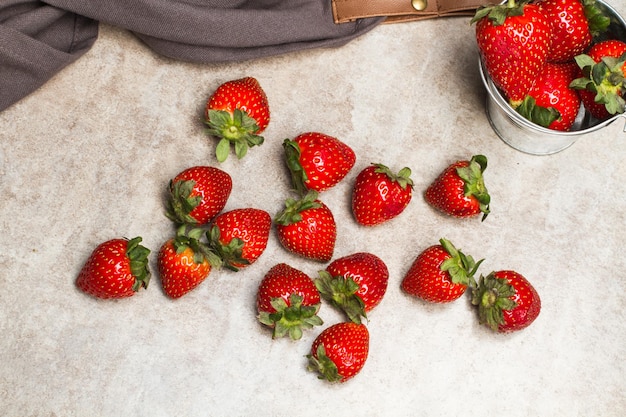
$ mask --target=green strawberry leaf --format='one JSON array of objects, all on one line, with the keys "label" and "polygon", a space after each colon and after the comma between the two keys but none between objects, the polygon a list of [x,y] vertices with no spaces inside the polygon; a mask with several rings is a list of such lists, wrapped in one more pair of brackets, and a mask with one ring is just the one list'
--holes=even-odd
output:
[{"label": "green strawberry leaf", "polygon": [[285,161],[288,169],[291,175],[291,182],[293,187],[300,196],[304,196],[308,190],[305,184],[308,179],[308,177],[300,162],[301,150],[297,142],[289,139],[284,139],[283,146],[285,154]]},{"label": "green strawberry leaf", "polygon": [[623,68],[626,63],[626,53],[618,58],[612,57],[604,57],[601,61],[597,63],[588,55],[582,54],[575,57],[576,62],[582,71],[583,77],[574,80],[569,86],[576,89],[583,89],[595,93],[595,103],[604,104],[607,111],[611,114],[620,114],[625,112],[626,108],[626,102],[623,97],[626,90],[626,78],[624,77]]},{"label": "green strawberry leaf", "polygon": [[356,294],[361,287],[351,277],[337,276],[333,276],[325,270],[319,271],[319,278],[315,280],[315,284],[321,296],[335,308],[345,313],[351,321],[361,325],[361,317],[366,318],[365,305],[361,297]]},{"label": "green strawberry leaf", "polygon": [[326,355],[326,351],[322,343],[317,348],[316,355],[307,355],[309,362],[307,369],[310,371],[318,372],[319,374],[318,378],[327,380],[330,382],[339,382],[343,377],[339,373],[338,369],[335,363]]},{"label": "green strawberry leaf", "polygon": [[216,157],[219,162],[224,162],[227,158],[229,154],[231,144],[234,144],[235,153],[239,159],[243,158],[247,153],[248,147],[259,146],[264,142],[264,138],[256,134],[259,129],[256,120],[240,109],[235,109],[232,113],[220,110],[210,110],[207,112],[208,120],[205,122],[208,126],[207,133],[220,139],[216,149]]},{"label": "green strawberry leaf", "polygon": [[451,257],[445,260],[440,267],[441,271],[446,271],[450,276],[452,282],[456,284],[462,284],[473,288],[476,287],[474,276],[479,266],[483,261],[482,259],[477,262],[470,256],[463,253],[455,248],[453,244],[449,240],[442,238],[439,242],[444,249]]},{"label": "green strawberry leaf", "polygon": [[293,340],[299,340],[302,336],[303,329],[310,329],[316,326],[322,325],[323,321],[317,314],[321,304],[309,305],[302,305],[303,301],[303,297],[293,292],[289,297],[289,304],[281,297],[272,298],[270,303],[276,311],[272,313],[266,312],[261,312],[258,318],[261,323],[273,328],[273,338],[280,338],[288,335]]},{"label": "green strawberry leaf", "polygon": [[584,9],[585,15],[587,19],[589,27],[591,33],[593,38],[595,38],[607,30],[610,25],[611,21],[609,17],[605,15],[603,10],[597,6],[596,0],[583,0],[582,2]]},{"label": "green strawberry leaf", "polygon": [[133,286],[133,291],[137,291],[141,288],[147,288],[151,277],[150,271],[148,266],[149,262],[148,258],[151,251],[147,248],[141,245],[142,237],[136,237],[127,241],[126,255],[129,259],[131,272],[135,279]]},{"label": "green strawberry leaf", "polygon": [[307,194],[298,200],[291,198],[286,199],[285,204],[285,209],[278,213],[274,220],[278,224],[286,226],[303,220],[300,213],[307,210],[321,207],[321,203],[317,202],[318,193],[311,189]]},{"label": "green strawberry leaf", "polygon": [[506,4],[494,5],[485,5],[478,8],[476,13],[470,22],[472,24],[484,18],[490,19],[495,26],[503,25],[507,17],[520,16],[524,14],[524,6],[529,0],[522,0],[518,1],[512,0],[508,0]]},{"label": "green strawberry leaf", "polygon": [[469,162],[469,166],[456,169],[457,174],[464,182],[464,195],[467,197],[473,196],[480,204],[480,209],[483,214],[482,221],[484,221],[490,212],[490,196],[484,182],[483,172],[487,169],[487,158],[483,155],[474,155]]},{"label": "green strawberry leaf", "polygon": [[481,275],[477,288],[474,289],[472,295],[472,304],[478,306],[479,323],[487,325],[494,330],[497,330],[500,325],[504,323],[503,310],[512,310],[517,304],[509,298],[517,293],[506,279],[497,278],[493,272],[485,277]]},{"label": "green strawberry leaf", "polygon": [[531,96],[526,96],[522,102],[515,110],[526,119],[542,127],[547,128],[555,121],[559,119],[561,116],[559,111],[552,107],[547,108],[536,104],[535,98]]},{"label": "green strawberry leaf", "polygon": [[178,224],[193,224],[197,223],[197,220],[188,214],[203,201],[201,195],[191,196],[191,195],[196,182],[192,180],[186,180],[184,181],[178,181],[174,182],[170,181],[169,188],[169,192],[166,213],[166,217]]}]

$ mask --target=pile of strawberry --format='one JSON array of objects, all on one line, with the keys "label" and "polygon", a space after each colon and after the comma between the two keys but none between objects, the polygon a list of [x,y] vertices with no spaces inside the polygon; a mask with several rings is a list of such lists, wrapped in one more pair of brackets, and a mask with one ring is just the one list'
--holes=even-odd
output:
[{"label": "pile of strawberry", "polygon": [[559,131],[571,131],[579,112],[584,111],[600,122],[625,111],[626,42],[612,38],[608,31],[611,21],[604,13],[603,8],[593,0],[508,0],[501,5],[480,7],[472,20],[476,25],[476,40],[483,64],[492,81],[514,109],[524,117],[543,127]]},{"label": "pile of strawberry", "polygon": [[[334,215],[323,201],[324,192],[342,181],[355,165],[357,155],[346,143],[324,133],[307,132],[283,141],[284,160],[289,172],[293,195],[286,198],[285,207],[272,218],[267,211],[252,206],[223,211],[233,188],[232,177],[226,172],[213,166],[194,166],[180,172],[168,182],[166,214],[176,233],[163,243],[157,255],[158,270],[163,291],[170,298],[180,298],[199,286],[213,270],[225,269],[238,271],[253,264],[265,251],[273,225],[278,241],[286,250],[300,257],[329,264],[314,278],[285,262],[278,262],[260,279],[256,300],[259,322],[272,329],[272,337],[302,338],[303,331],[325,324],[318,314],[323,301],[345,314],[345,320],[327,327],[315,338],[308,356],[308,368],[330,382],[343,382],[357,374],[365,364],[369,350],[368,314],[381,302],[387,290],[389,273],[385,262],[374,254],[364,251],[333,259],[337,233]],[[440,244],[429,247],[416,258],[400,284],[404,292],[429,302],[444,303],[456,300],[470,288],[480,322],[499,332],[519,330],[531,324],[539,314],[541,303],[537,292],[524,277],[513,271],[495,271],[477,281],[473,278],[481,263],[457,250],[448,240],[441,239]],[[269,108],[266,95],[255,78],[248,77],[227,82],[220,86],[207,102],[206,116],[210,134],[219,138],[216,153],[218,161],[226,160],[232,148],[241,159],[249,148],[263,143],[262,133],[269,122]],[[141,237],[130,239],[113,239],[102,243],[93,252],[81,270],[76,282],[78,288],[97,298],[125,298],[148,286],[150,275],[148,264],[150,250],[140,245]],[[357,175],[352,190],[352,213],[356,222],[365,227],[373,227],[387,222],[402,214],[411,201],[414,186],[409,167],[404,167],[396,173],[381,163],[365,166]],[[431,206],[448,215],[458,218],[482,216],[483,221],[489,213],[490,197],[485,185],[483,174],[487,166],[487,157],[477,154],[469,160],[456,161],[443,171],[424,192],[424,198]]]}]

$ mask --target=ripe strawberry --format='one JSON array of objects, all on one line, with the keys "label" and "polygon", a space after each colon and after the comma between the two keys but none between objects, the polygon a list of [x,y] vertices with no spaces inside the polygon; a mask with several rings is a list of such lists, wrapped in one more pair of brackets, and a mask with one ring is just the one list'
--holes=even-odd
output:
[{"label": "ripe strawberry", "polygon": [[478,306],[479,323],[488,325],[495,331],[506,333],[520,330],[529,326],[539,315],[541,308],[541,301],[537,292],[527,279],[517,272],[505,270],[493,272],[486,277],[481,276],[478,286],[473,293],[472,303]]},{"label": "ripe strawberry", "polygon": [[308,132],[300,135],[292,140],[286,139],[283,144],[285,152],[287,166],[290,171],[294,189],[301,195],[305,195],[308,190],[314,190],[318,192],[324,191],[334,186],[342,180],[354,166],[356,158],[354,151],[347,145],[336,138],[318,132]]},{"label": "ripe strawberry", "polygon": [[361,323],[361,317],[366,318],[366,314],[379,304],[386,292],[389,275],[388,268],[380,258],[370,253],[360,252],[336,259],[328,265],[325,271],[320,271],[315,283],[322,297],[328,301],[336,308],[344,312],[350,320],[356,323]]},{"label": "ripe strawberry", "polygon": [[181,172],[172,179],[169,185],[168,204],[166,214],[168,218],[178,224],[195,224],[200,225],[207,224],[224,208],[232,190],[232,179],[229,174],[217,168],[209,166],[194,166]]},{"label": "ripe strawberry", "polygon": [[514,108],[523,100],[541,69],[547,60],[550,46],[551,32],[550,22],[536,4],[529,4],[525,1],[508,0],[506,4],[479,7],[471,23],[476,23],[476,40],[481,57],[487,71],[496,86],[502,90]]},{"label": "ripe strawberry", "polygon": [[359,373],[365,364],[369,351],[369,331],[365,325],[351,322],[342,322],[326,328],[313,342],[311,352],[307,357],[309,361],[308,370],[319,373],[318,378],[333,382],[345,382]]},{"label": "ripe strawberry", "polygon": [[587,19],[585,15],[584,8],[580,0],[540,0],[537,4],[542,12],[544,13],[550,22],[552,30],[552,40],[548,60],[552,62],[566,62],[571,60],[577,55],[581,53],[590,45],[592,38]]},{"label": "ripe strawberry", "polygon": [[569,86],[576,77],[577,69],[576,63],[552,63],[548,62],[544,67],[524,100],[516,110],[527,119],[543,127],[559,131],[569,131],[574,123],[580,107],[581,102],[578,92]]},{"label": "ripe strawberry", "polygon": [[599,120],[605,120],[618,113],[625,113],[626,102],[623,97],[626,93],[626,42],[618,40],[606,40],[593,45],[586,54],[578,55],[575,59],[581,70],[580,77],[572,82],[571,86],[578,90],[583,104],[592,116]]},{"label": "ripe strawberry", "polygon": [[302,338],[302,329],[309,329],[324,323],[317,314],[321,305],[320,300],[320,295],[311,278],[303,272],[283,263],[280,263],[271,268],[260,283],[257,295],[257,301],[258,318],[260,322],[274,329],[273,338],[283,337],[288,334],[293,341]]},{"label": "ripe strawberry", "polygon": [[265,140],[260,134],[266,129],[270,120],[270,112],[267,97],[257,80],[251,76],[229,81],[220,85],[207,102],[205,111],[206,123],[209,127],[208,133],[217,137],[219,141],[216,150],[217,161],[222,162],[226,160],[230,151],[231,143],[234,144],[235,152],[238,158],[243,158],[246,154],[249,147],[261,145]]},{"label": "ripe strawberry", "polygon": [[483,213],[482,220],[486,218],[490,211],[489,207],[490,197],[484,183],[483,173],[487,166],[487,158],[482,155],[474,155],[470,161],[457,161],[446,168],[427,189],[425,193],[425,199],[431,205],[446,214],[456,217],[465,217],[474,216]]},{"label": "ripe strawberry", "polygon": [[191,291],[207,278],[213,266],[220,266],[220,261],[215,254],[211,253],[205,245],[199,241],[204,231],[198,227],[187,232],[185,226],[182,226],[177,233],[176,237],[168,240],[161,246],[157,258],[158,267],[161,279],[162,287],[166,295],[174,299],[179,298]]},{"label": "ripe strawberry", "polygon": [[214,220],[210,229],[207,233],[210,247],[222,260],[223,266],[235,271],[253,263],[259,258],[266,248],[271,228],[271,216],[266,211],[254,208],[244,208],[229,211],[218,215]]},{"label": "ripe strawberry", "polygon": [[120,238],[103,242],[95,248],[79,273],[76,283],[77,287],[86,293],[95,297],[105,299],[113,298],[118,299],[132,296],[142,288],[147,288],[150,278],[150,273],[148,267],[148,257],[150,250],[141,245],[141,236],[130,240]]},{"label": "ripe strawberry", "polygon": [[593,37],[606,29],[610,23],[610,19],[604,15],[601,9],[597,7],[594,0],[541,0],[536,3],[550,21],[552,32],[550,52],[548,58],[549,62],[567,62],[573,60],[575,56],[582,53],[591,44]]},{"label": "ripe strawberry", "polygon": [[456,249],[448,240],[442,238],[439,245],[430,246],[418,255],[401,283],[401,287],[407,294],[421,298],[429,302],[438,303],[447,303],[455,300],[465,293],[468,286],[475,287],[474,275],[482,261],[474,262],[473,258]]},{"label": "ripe strawberry", "polygon": [[393,174],[389,168],[381,164],[373,164],[358,173],[352,195],[352,210],[356,220],[360,224],[366,226],[374,226],[395,218],[403,212],[411,200],[412,196],[413,182],[410,176],[412,171],[407,167],[401,169],[398,174]]},{"label": "ripe strawberry", "polygon": [[325,204],[317,199],[318,193],[310,190],[301,200],[287,199],[285,209],[276,216],[275,220],[278,237],[281,244],[288,250],[303,257],[327,263],[332,258],[336,240],[336,225],[333,214]]}]

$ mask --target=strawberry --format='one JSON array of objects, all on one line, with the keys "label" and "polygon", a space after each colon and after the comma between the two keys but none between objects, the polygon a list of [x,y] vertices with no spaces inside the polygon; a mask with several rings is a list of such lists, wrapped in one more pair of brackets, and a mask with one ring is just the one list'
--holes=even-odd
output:
[{"label": "strawberry", "polygon": [[403,212],[412,199],[413,182],[410,176],[412,171],[407,167],[401,169],[398,174],[393,174],[389,168],[381,164],[372,164],[361,171],[357,176],[352,195],[352,211],[357,222],[364,226],[373,226],[381,224],[398,216]]},{"label": "strawberry", "polygon": [[591,43],[594,36],[605,30],[610,23],[610,19],[604,15],[601,9],[597,7],[594,0],[541,0],[536,3],[550,21],[552,32],[551,44],[548,61],[553,62],[567,62],[573,60],[576,55],[583,53]]},{"label": "strawberry", "polygon": [[166,214],[168,218],[178,224],[190,224],[203,225],[208,223],[224,208],[232,190],[232,179],[228,173],[217,168],[209,166],[194,166],[181,172],[172,179],[169,184],[168,203]]},{"label": "strawberry", "polygon": [[293,188],[302,196],[309,190],[320,192],[324,191],[334,186],[342,180],[354,166],[356,158],[354,151],[347,145],[336,138],[322,133],[308,132],[300,135],[292,140],[286,139],[283,144],[287,166],[291,174]]},{"label": "strawberry", "polygon": [[472,303],[478,307],[478,314],[480,323],[485,324],[495,331],[506,333],[520,330],[529,326],[539,315],[541,308],[541,300],[536,290],[527,279],[517,272],[506,270],[491,273],[485,277],[481,276],[478,286],[473,292]]},{"label": "strawberry", "polygon": [[479,7],[471,22],[476,24],[476,40],[481,57],[487,71],[496,86],[501,89],[513,107],[517,106],[524,98],[547,60],[551,41],[551,26],[547,18],[537,5],[522,1],[509,0],[504,4]]},{"label": "strawberry", "polygon": [[446,303],[454,301],[464,294],[468,286],[475,287],[474,275],[482,261],[475,262],[471,256],[464,254],[447,240],[442,238],[439,245],[430,246],[419,254],[410,267],[401,284],[401,288],[408,294],[435,303]]},{"label": "strawberry", "polygon": [[105,299],[113,298],[118,299],[132,296],[142,288],[147,288],[150,278],[150,274],[148,266],[148,258],[150,250],[141,245],[141,236],[133,239],[118,238],[106,241],[97,246],[91,254],[79,273],[76,283],[77,287],[86,293],[95,297]]},{"label": "strawberry", "polygon": [[619,40],[607,40],[595,44],[588,50],[586,54],[578,55],[575,59],[580,68],[580,77],[572,82],[571,86],[578,90],[583,104],[592,116],[599,120],[605,120],[618,113],[625,113],[626,102],[623,97],[626,93],[626,42]]},{"label": "strawberry", "polygon": [[211,253],[205,245],[199,241],[205,230],[198,228],[187,231],[185,225],[178,229],[176,237],[168,240],[161,246],[157,258],[158,267],[161,279],[162,287],[166,295],[174,299],[179,298],[191,291],[207,278],[213,266],[220,266],[220,261],[215,254]]},{"label": "strawberry", "polygon": [[251,77],[228,81],[219,86],[207,102],[205,111],[206,123],[208,127],[208,133],[218,138],[219,140],[216,150],[217,161],[222,162],[227,159],[232,143],[239,160],[245,156],[249,147],[261,145],[265,140],[260,134],[266,129],[270,120],[270,112],[267,97],[257,80]]},{"label": "strawberry", "polygon": [[271,228],[271,216],[266,211],[254,208],[235,209],[218,215],[214,220],[210,229],[207,233],[210,246],[221,259],[224,267],[236,271],[253,263],[259,258],[266,248]]},{"label": "strawberry", "polygon": [[336,240],[336,225],[333,214],[325,204],[317,199],[318,193],[314,191],[310,191],[299,200],[288,198],[285,204],[285,209],[276,216],[275,220],[278,237],[283,247],[290,251],[303,257],[327,263],[332,258]]},{"label": "strawberry", "polygon": [[447,167],[425,191],[425,199],[429,204],[446,214],[456,217],[465,217],[474,216],[483,213],[482,220],[486,218],[490,211],[489,207],[490,197],[484,183],[483,173],[487,166],[487,158],[482,155],[474,155],[470,161],[464,160],[455,162]]},{"label": "strawberry", "polygon": [[577,70],[575,63],[553,63],[547,62],[521,105],[516,108],[517,112],[529,120],[543,127],[559,131],[569,131],[574,123],[580,107],[581,101],[578,92],[570,87],[570,83],[576,78]]},{"label": "strawberry", "polygon": [[592,38],[587,19],[585,15],[584,8],[580,0],[541,0],[536,3],[549,20],[552,30],[552,38],[548,60],[551,62],[566,62],[571,60],[577,55],[581,53],[590,45]]},{"label": "strawberry", "polygon": [[311,278],[303,272],[284,263],[280,263],[271,268],[260,283],[256,299],[259,321],[273,329],[273,338],[283,337],[287,335],[293,340],[301,339],[303,329],[309,329],[324,323],[317,314],[321,305],[320,295]]},{"label": "strawberry", "polygon": [[366,314],[379,304],[386,292],[389,275],[388,268],[380,258],[370,253],[360,252],[336,259],[327,266],[326,270],[319,272],[319,278],[314,281],[322,297],[328,301],[336,308],[344,312],[350,320],[356,323],[361,323],[361,317],[366,318]]},{"label": "strawberry", "polygon": [[369,331],[365,325],[352,322],[343,322],[332,325],[321,332],[312,344],[311,352],[307,357],[309,361],[308,370],[319,373],[319,379],[324,379],[331,382],[345,382],[359,373],[365,364],[369,351]]}]

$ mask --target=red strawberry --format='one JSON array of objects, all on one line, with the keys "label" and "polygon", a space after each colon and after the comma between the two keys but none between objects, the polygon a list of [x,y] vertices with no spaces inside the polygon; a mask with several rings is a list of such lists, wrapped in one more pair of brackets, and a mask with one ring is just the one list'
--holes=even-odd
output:
[{"label": "red strawberry", "polygon": [[308,370],[320,373],[319,378],[332,382],[344,382],[353,377],[361,371],[367,359],[369,351],[369,331],[365,325],[351,322],[343,322],[328,327],[315,339],[312,345],[311,353],[307,356],[309,360]]},{"label": "red strawberry", "polygon": [[408,294],[421,298],[429,302],[438,303],[447,303],[455,300],[465,293],[468,286],[475,287],[474,274],[482,261],[474,262],[474,259],[458,250],[447,239],[440,239],[440,244],[431,246],[419,254],[412,264],[401,284],[401,288]]},{"label": "red strawberry", "polygon": [[261,145],[265,139],[260,134],[266,129],[270,120],[270,112],[267,97],[257,80],[251,76],[222,83],[208,100],[205,111],[206,123],[209,127],[208,133],[220,139],[216,149],[217,161],[222,162],[226,160],[230,151],[231,144],[234,144],[235,152],[238,158],[243,158],[246,154],[249,147]]},{"label": "red strawberry", "polygon": [[401,169],[397,175],[391,172],[389,168],[381,164],[373,164],[358,173],[352,195],[352,210],[356,220],[360,224],[366,226],[373,226],[383,223],[396,217],[403,212],[411,200],[412,196],[413,182],[410,176],[412,171],[407,167]]},{"label": "red strawberry", "polygon": [[314,282],[323,298],[327,300],[335,307],[345,312],[349,319],[356,323],[361,323],[361,317],[366,318],[366,314],[379,304],[386,292],[389,275],[388,268],[380,258],[370,253],[360,252],[337,259],[330,263],[325,270],[319,272],[320,277]]},{"label": "red strawberry", "polygon": [[624,98],[626,91],[626,43],[619,40],[607,40],[595,44],[588,50],[587,54],[583,54],[576,57],[576,61],[581,69],[580,73],[581,77],[573,81],[571,86],[579,90],[580,97],[585,107],[593,117],[599,120],[605,120],[618,113],[624,113],[626,105]]},{"label": "red strawberry", "polygon": [[317,199],[318,192],[311,191],[299,200],[287,199],[285,209],[277,215],[275,219],[276,227],[280,243],[288,250],[303,257],[324,262],[328,261],[332,258],[336,240],[336,225],[333,214],[325,204]]},{"label": "red strawberry", "polygon": [[541,0],[536,3],[546,16],[550,22],[552,30],[551,46],[548,58],[549,62],[569,62],[577,55],[582,53],[591,43],[593,36],[605,30],[610,23],[610,19],[604,15],[601,9],[597,7],[594,0]]},{"label": "red strawberry", "polygon": [[271,228],[271,216],[266,211],[254,208],[244,208],[232,210],[221,214],[215,218],[207,235],[212,249],[222,260],[224,266],[235,271],[253,263],[259,258],[266,248]]},{"label": "red strawberry", "polygon": [[287,166],[291,173],[293,187],[297,190],[300,195],[304,195],[309,190],[314,190],[320,192],[324,191],[334,186],[342,180],[354,166],[356,158],[354,151],[347,145],[336,138],[318,132],[308,132],[300,135],[292,140],[286,139],[283,144],[285,152]]},{"label": "red strawberry", "polygon": [[217,168],[209,166],[195,166],[182,171],[171,180],[169,186],[168,205],[166,214],[168,218],[179,224],[196,224],[200,225],[207,224],[224,208],[232,190],[232,180],[229,174]]},{"label": "red strawberry", "polygon": [[481,276],[478,286],[474,291],[472,303],[477,306],[480,324],[485,324],[501,333],[506,333],[520,330],[529,326],[539,315],[541,308],[541,301],[537,292],[527,279],[517,272],[505,270],[490,273],[486,278]]},{"label": "red strawberry", "polygon": [[304,273],[284,263],[280,263],[271,268],[260,283],[257,295],[257,309],[259,313],[258,320],[273,329],[273,338],[283,337],[288,334],[293,341],[301,338],[303,329],[309,329],[324,323],[317,315],[320,307],[320,295],[311,278]]},{"label": "red strawberry", "polygon": [[590,45],[592,38],[587,19],[585,15],[584,8],[580,0],[540,0],[537,4],[544,13],[550,22],[552,30],[552,40],[548,60],[552,62],[566,62],[571,60],[577,55],[581,53]]},{"label": "red strawberry", "polygon": [[468,161],[458,161],[448,166],[428,188],[425,193],[425,199],[431,205],[446,214],[456,217],[465,217],[474,216],[483,213],[482,220],[486,218],[490,211],[489,209],[490,197],[484,183],[483,173],[487,166],[487,158],[482,155],[475,155]]},{"label": "red strawberry", "polygon": [[219,266],[220,260],[213,254],[199,241],[204,231],[198,228],[187,232],[184,226],[179,229],[176,237],[168,240],[161,246],[157,257],[158,267],[161,279],[162,287],[166,295],[174,299],[179,298],[191,291],[207,278],[213,266]]},{"label": "red strawberry", "polygon": [[580,107],[581,101],[577,91],[569,87],[570,83],[576,78],[577,70],[575,63],[547,63],[541,72],[524,100],[516,110],[527,119],[543,127],[559,131],[569,131],[574,123]]},{"label": "red strawberry", "polygon": [[150,250],[141,245],[141,236],[130,240],[126,239],[113,239],[102,243],[96,247],[82,268],[76,282],[77,287],[86,293],[98,298],[108,299],[113,298],[123,298],[132,296],[142,288],[147,288],[150,278],[150,273],[148,267],[148,257]]},{"label": "red strawberry", "polygon": [[478,48],[487,71],[496,86],[501,89],[514,107],[522,101],[531,87],[536,77],[547,60],[550,46],[551,30],[549,21],[536,4],[529,4],[525,1],[508,0],[506,4],[480,7],[471,22],[476,22],[476,37]]}]

